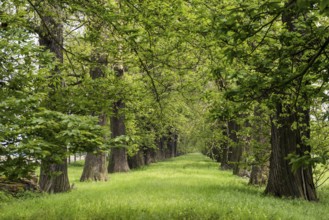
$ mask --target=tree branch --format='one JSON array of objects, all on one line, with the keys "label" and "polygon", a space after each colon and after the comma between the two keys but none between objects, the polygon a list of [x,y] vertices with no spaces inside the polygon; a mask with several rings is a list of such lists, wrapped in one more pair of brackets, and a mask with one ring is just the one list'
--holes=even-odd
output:
[{"label": "tree branch", "polygon": [[327,38],[323,45],[320,48],[316,54],[314,54],[314,55],[308,63],[306,67],[298,74],[285,81],[280,85],[278,86],[281,87],[287,85],[287,84],[296,79],[305,75],[315,62],[317,59],[319,57],[329,44],[329,38]]}]

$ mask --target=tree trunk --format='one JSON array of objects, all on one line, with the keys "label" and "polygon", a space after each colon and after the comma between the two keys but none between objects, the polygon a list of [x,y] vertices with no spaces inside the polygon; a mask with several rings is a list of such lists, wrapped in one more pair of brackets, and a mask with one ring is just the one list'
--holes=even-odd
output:
[{"label": "tree trunk", "polygon": [[242,146],[239,143],[238,136],[237,138],[237,133],[239,130],[239,125],[233,120],[232,120],[228,122],[229,137],[231,140],[232,146],[232,154],[230,162],[233,164],[233,174],[235,175],[239,175],[239,163],[241,159],[243,150]]},{"label": "tree trunk", "polygon": [[88,181],[106,181],[108,180],[108,176],[106,160],[106,153],[92,154],[94,153],[88,152],[86,156],[85,161],[84,167],[82,175],[80,179],[81,182]]},{"label": "tree trunk", "polygon": [[244,149],[240,146],[236,146],[238,147],[234,147],[233,150],[232,154],[234,155],[233,158],[232,162],[233,164],[233,175],[238,175],[239,177],[241,172],[245,173],[245,172],[241,170],[240,166],[243,150]]},{"label": "tree trunk", "polygon": [[[229,163],[229,147],[226,139],[224,140],[222,140],[221,145],[222,152],[220,164],[220,168],[223,170],[233,169]],[[222,133],[224,137],[228,137],[228,128],[225,126],[223,126],[222,129]]]},{"label": "tree trunk", "polygon": [[129,166],[131,169],[135,169],[141,167],[145,165],[144,154],[145,153],[141,150],[139,150],[134,156],[130,157],[128,157],[128,162]]},{"label": "tree trunk", "polygon": [[209,157],[213,160],[214,160],[219,163],[222,161],[222,151],[220,147],[218,147],[218,143],[213,142],[209,143],[212,145],[210,150]]},{"label": "tree trunk", "polygon": [[56,193],[65,192],[70,190],[70,186],[68,177],[67,168],[67,162],[66,157],[61,164],[49,164],[48,165],[47,160],[41,162],[40,177],[39,184],[40,188],[43,192],[52,193]]},{"label": "tree trunk", "polygon": [[165,143],[165,139],[166,138],[162,137],[158,139],[157,142],[157,160],[160,161],[165,159],[165,148],[164,150]]},{"label": "tree trunk", "polygon": [[[106,162],[107,154],[103,152],[99,152],[96,154],[89,152],[86,155],[84,167],[82,175],[80,179],[81,182],[86,181],[107,181],[108,179],[108,175],[107,166]],[[105,76],[104,72],[102,68],[106,67],[108,63],[107,58],[107,54],[103,54],[99,53],[96,48],[96,50],[92,53],[91,59],[97,63],[98,65],[90,69],[90,75],[92,78],[94,80]],[[104,113],[99,116],[99,125],[104,126],[106,125],[107,118],[105,114],[106,113]]]},{"label": "tree trunk", "polygon": [[[128,162],[126,148],[122,147],[118,147],[114,146],[111,150],[110,157],[110,161],[109,165],[108,170],[110,173],[119,172],[125,172],[129,171],[129,167]],[[114,104],[114,114],[111,118],[111,126],[112,138],[114,138],[126,134],[124,120],[125,119],[124,115],[125,114],[118,112],[124,108],[124,103],[120,100]]]},{"label": "tree trunk", "polygon": [[222,155],[220,163],[220,168],[223,170],[227,170],[233,168],[229,165],[228,160],[228,150],[229,150],[227,145],[225,146],[221,146],[223,147],[222,150]]},{"label": "tree trunk", "polygon": [[[125,104],[123,100],[121,99],[120,99],[114,103],[113,108],[113,116],[111,116],[110,121],[111,126],[112,138],[118,137],[119,136],[126,135],[125,120],[125,116],[123,111],[121,111],[125,108]],[[121,147],[120,148],[115,146],[114,146],[111,151],[110,157],[110,161],[108,169],[110,173],[119,172],[125,172],[129,171],[129,167],[128,162],[126,149]],[[121,59],[123,58],[119,57],[119,62],[115,65],[114,70],[116,74],[116,76],[118,80],[122,80],[124,73],[124,68],[123,63]],[[122,51],[122,45],[119,45],[118,49],[119,51],[119,56],[121,55]]]},{"label": "tree trunk", "polygon": [[175,157],[175,145],[174,134],[171,132],[169,132],[167,144],[167,158]]},{"label": "tree trunk", "polygon": [[129,167],[128,162],[126,149],[124,148],[119,148],[115,147],[111,149],[110,156],[109,164],[108,168],[108,172],[112,173],[117,172],[126,172],[130,170]]},{"label": "tree trunk", "polygon": [[[106,161],[107,157],[107,154],[103,152],[99,152],[96,154],[94,154],[90,152],[88,152],[85,158],[85,162],[83,172],[80,178],[81,183],[82,182],[87,181],[107,181],[108,179],[108,174]],[[103,126],[106,125],[106,115],[104,114],[99,117],[99,124]]]},{"label": "tree trunk", "polygon": [[[50,156],[48,161],[46,157],[41,163],[40,178],[39,184],[42,191],[53,193],[57,193],[69,191],[70,187],[67,171],[67,159],[63,157],[63,162],[60,164],[52,164],[48,162],[52,160]],[[55,62],[63,63],[63,25],[59,22],[54,19],[50,14],[49,16],[49,11],[45,10],[44,12],[45,16],[43,16],[42,21],[41,30],[39,34],[39,44],[45,48],[45,50],[48,50],[55,55]],[[51,100],[56,88],[62,86],[63,82],[56,84],[56,80],[55,76],[60,74],[60,69],[57,64],[53,70],[54,82],[48,86],[53,89],[53,93],[49,93],[49,99]],[[54,110],[58,107],[52,103],[52,101],[48,101],[48,108]],[[61,9],[55,6],[54,8],[47,8],[48,10],[57,11],[60,15]],[[63,145],[63,151],[66,151],[66,147]]]},{"label": "tree trunk", "polygon": [[158,144],[158,148],[159,160],[165,160],[166,158],[167,151],[166,147],[167,145],[167,141],[166,137],[163,136],[159,139]]},{"label": "tree trunk", "polygon": [[[287,156],[291,154],[299,156],[309,156],[311,151],[310,146],[306,145],[304,139],[309,139],[310,135],[309,97],[307,97],[307,93],[300,90],[300,99],[298,103],[293,107],[287,104],[283,104],[286,98],[287,99],[291,100],[291,97],[284,97],[283,101],[279,100],[276,104],[276,111],[271,126],[271,147],[272,149],[270,161],[270,169],[269,178],[265,193],[274,195],[280,197],[302,198],[306,200],[313,201],[317,200],[316,192],[313,180],[311,165],[304,165],[293,172]],[[294,20],[298,17],[296,3],[290,1],[286,3],[286,9],[282,14],[282,20],[289,32],[296,32],[298,30],[294,24]],[[293,58],[293,55],[290,59],[292,63],[297,66],[300,60],[298,56]],[[292,86],[304,86],[308,83],[300,81],[297,85],[292,84]],[[284,64],[281,69],[292,69],[291,67]],[[287,46],[291,46],[291,42],[281,42]]]},{"label": "tree trunk", "polygon": [[178,155],[178,137],[177,133],[174,133],[173,140],[174,138],[174,148],[172,153],[173,157],[179,156]]},{"label": "tree trunk", "polygon": [[[292,128],[293,124],[298,121],[300,112],[293,112],[290,107],[286,107],[283,111],[282,103],[278,103],[276,107],[276,114],[272,120],[272,132],[271,141],[272,151],[270,161],[270,169],[269,178],[265,193],[280,197],[302,198],[306,200],[315,201],[317,198],[312,175],[312,168],[310,165],[306,165],[293,172],[289,163],[290,161],[286,159],[289,154],[296,154],[301,156],[310,151],[310,147],[301,142],[301,130]],[[304,116],[302,121],[309,128],[309,112],[304,112]]]},{"label": "tree trunk", "polygon": [[152,159],[152,154],[151,149],[148,148],[144,150],[144,157],[145,165],[148,165],[152,163],[153,162]]},{"label": "tree trunk", "polygon": [[155,149],[151,148],[149,148],[150,154],[150,159],[151,163],[156,163],[157,161],[157,153]]},{"label": "tree trunk", "polygon": [[249,180],[249,184],[252,185],[261,185],[259,186],[266,184],[267,180],[267,177],[265,173],[267,173],[266,168],[265,166],[257,165],[252,165],[251,172]]},{"label": "tree trunk", "polygon": [[[114,103],[113,108],[113,115],[110,119],[112,138],[118,137],[119,136],[126,135],[125,122],[125,115],[123,111],[125,107],[124,100],[120,99]],[[129,168],[127,156],[127,152],[126,148],[114,146],[113,147],[110,154],[110,161],[108,169],[110,173],[117,172],[126,172],[130,170]],[[123,52],[123,46],[119,42],[118,47],[118,51],[117,62],[114,66],[114,71],[118,80],[123,80],[124,72],[125,70],[122,56]],[[121,11],[121,7],[120,0],[116,0],[119,12]],[[118,22],[121,23],[121,21]]]},{"label": "tree trunk", "polygon": [[[129,167],[128,163],[127,156],[126,148],[114,147],[111,150],[109,163],[108,170],[110,173],[119,172],[125,172],[129,171]],[[120,116],[118,110],[119,112],[119,109],[123,108],[124,104],[119,101],[115,103],[114,112],[114,116],[111,117],[111,123],[112,139],[121,135],[125,135],[125,131],[124,116]]]}]

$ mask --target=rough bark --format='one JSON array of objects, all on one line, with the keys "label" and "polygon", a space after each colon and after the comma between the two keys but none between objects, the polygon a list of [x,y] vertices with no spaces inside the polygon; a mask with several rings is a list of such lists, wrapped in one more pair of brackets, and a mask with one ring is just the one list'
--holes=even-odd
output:
[{"label": "rough bark", "polygon": [[49,164],[48,165],[47,160],[41,162],[40,177],[39,184],[40,188],[43,192],[52,193],[56,193],[65,192],[70,190],[70,186],[68,177],[67,168],[67,162],[66,157],[61,164]]},{"label": "rough bark", "polygon": [[[111,150],[110,156],[110,160],[108,170],[110,173],[119,172],[125,172],[129,171],[129,167],[128,163],[127,154],[126,148],[118,147],[114,146]],[[125,105],[124,104],[121,99],[115,103],[114,104],[114,114],[111,118],[110,122],[111,126],[112,138],[127,134],[126,133],[126,131],[124,122],[125,118],[124,114],[119,112],[119,111],[123,109]]]},{"label": "rough bark", "polygon": [[108,168],[108,172],[112,173],[117,172],[126,172],[130,170],[129,167],[128,162],[126,149],[124,148],[117,148],[115,147],[111,149],[110,156],[109,164]]},{"label": "rough bark", "polygon": [[[298,121],[298,116],[300,112],[294,112],[288,107],[283,108],[282,104],[278,103],[276,107],[276,114],[272,120],[272,129],[271,143],[272,151],[270,161],[270,169],[269,178],[265,193],[280,197],[302,198],[306,200],[315,201],[317,198],[312,175],[312,167],[306,165],[300,168],[295,172],[293,172],[289,163],[290,161],[286,159],[289,154],[296,154],[301,156],[310,151],[310,147],[302,143],[301,136],[302,132],[298,129],[291,129],[294,122]],[[304,112],[303,122],[309,127],[309,113]]]},{"label": "rough bark", "polygon": [[108,180],[108,176],[106,160],[106,153],[93,154],[93,153],[88,152],[86,156],[85,161],[83,172],[80,179],[81,182],[88,181],[106,181]]}]

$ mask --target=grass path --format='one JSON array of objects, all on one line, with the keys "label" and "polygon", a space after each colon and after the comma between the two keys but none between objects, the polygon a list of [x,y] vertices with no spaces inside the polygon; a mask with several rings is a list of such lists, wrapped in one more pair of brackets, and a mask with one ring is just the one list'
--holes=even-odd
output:
[{"label": "grass path", "polygon": [[69,193],[45,196],[41,198],[35,198],[11,202],[7,204],[0,202],[0,219],[75,219],[155,219],[291,219],[329,219],[329,187],[323,187],[319,192],[321,202],[313,203],[297,200],[279,199],[263,196],[261,188],[247,186],[245,179],[232,176],[230,172],[219,171],[217,164],[200,154],[191,154],[154,164],[145,168],[127,173],[110,175],[110,181],[103,183],[82,183],[78,181],[82,170],[81,166],[70,167],[70,180],[75,183],[76,189]]}]

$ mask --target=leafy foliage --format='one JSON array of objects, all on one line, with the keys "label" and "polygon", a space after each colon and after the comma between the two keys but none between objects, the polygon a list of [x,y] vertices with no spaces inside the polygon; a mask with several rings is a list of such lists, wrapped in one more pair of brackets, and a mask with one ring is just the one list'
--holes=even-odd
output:
[{"label": "leafy foliage", "polygon": [[[0,4],[0,64],[0,121],[0,174],[12,179],[28,176],[39,165],[40,159],[51,158],[48,162],[59,163],[71,153],[84,151],[105,152],[112,147],[125,147],[131,155],[142,149],[157,149],[157,141],[171,133],[178,134],[182,152],[204,149],[219,157],[224,148],[240,146],[247,150],[243,155],[243,162],[249,166],[255,164],[265,164],[268,159],[270,118],[276,127],[283,126],[273,119],[278,104],[283,106],[279,117],[297,116],[290,129],[300,131],[302,143],[312,147],[312,151],[293,154],[289,157],[293,170],[303,166],[321,163],[326,167],[328,163],[328,153],[326,137],[327,117],[312,121],[310,126],[302,120],[308,110],[316,107],[320,113],[327,104],[328,64],[327,49],[328,43],[328,0],[311,2],[302,0],[280,2],[267,0],[237,1],[149,1],[88,1],[83,4],[79,1],[49,1],[11,0]],[[63,25],[64,44],[59,47],[63,55],[63,61],[55,59],[55,55],[38,45],[37,38],[43,34],[52,36],[51,27],[46,27],[45,18],[51,18]],[[109,121],[101,127],[96,116],[103,114],[111,118],[113,105],[119,99],[126,105],[118,114],[125,116],[126,135],[110,138]],[[238,145],[228,137],[227,129],[229,121],[235,121],[241,128],[236,133],[240,141]],[[124,76],[119,79],[116,74],[118,64],[123,66]],[[261,108],[263,112],[260,116],[254,113],[254,108]],[[290,21],[284,18],[290,17],[294,18]]]}]

